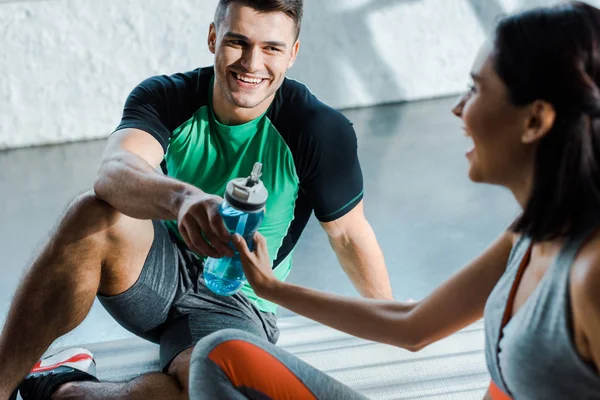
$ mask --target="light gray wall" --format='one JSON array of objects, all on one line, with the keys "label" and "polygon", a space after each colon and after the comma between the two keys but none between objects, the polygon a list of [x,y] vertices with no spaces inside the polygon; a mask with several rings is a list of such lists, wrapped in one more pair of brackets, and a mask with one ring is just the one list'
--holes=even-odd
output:
[{"label": "light gray wall", "polygon": [[[0,149],[108,136],[118,122],[123,103],[129,91],[144,78],[156,74],[169,74],[211,64],[213,59],[204,42],[217,0],[72,0],[0,1]],[[468,71],[478,48],[484,40],[486,31],[499,13],[528,5],[552,3],[552,1],[504,0],[306,0],[300,57],[289,75],[305,83],[324,101],[337,108],[344,108],[434,97],[457,93],[466,88]]]}]

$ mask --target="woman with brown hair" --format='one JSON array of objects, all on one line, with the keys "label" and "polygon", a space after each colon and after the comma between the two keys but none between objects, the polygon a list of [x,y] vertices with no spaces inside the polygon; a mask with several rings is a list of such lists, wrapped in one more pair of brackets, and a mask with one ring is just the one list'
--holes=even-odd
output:
[{"label": "woman with brown hair", "polygon": [[[239,235],[233,239],[243,258],[247,278],[258,295],[299,314],[355,336],[416,351],[484,317],[486,340],[486,358],[492,380],[487,399],[600,399],[600,9],[578,1],[557,6],[540,8],[506,17],[498,23],[493,38],[480,51],[472,71],[473,86],[452,110],[464,123],[465,134],[473,139],[474,147],[467,153],[469,176],[474,182],[500,185],[510,190],[523,210],[519,217],[490,247],[421,302],[409,303],[342,297],[278,281],[274,278],[263,237],[256,236],[256,251],[251,253]],[[210,394],[212,398],[314,398],[349,399],[363,397],[282,350],[229,330],[209,336],[197,346],[192,359],[191,397]]]}]

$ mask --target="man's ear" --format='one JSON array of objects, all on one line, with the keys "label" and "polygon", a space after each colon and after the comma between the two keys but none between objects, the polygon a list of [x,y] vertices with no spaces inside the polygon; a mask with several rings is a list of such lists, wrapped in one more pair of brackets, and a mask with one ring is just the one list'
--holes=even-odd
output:
[{"label": "man's ear", "polygon": [[209,51],[213,54],[215,54],[216,50],[216,46],[217,30],[216,26],[214,22],[213,21],[210,25],[209,29],[208,38],[208,45]]},{"label": "man's ear", "polygon": [[300,41],[298,39],[293,46],[291,50],[291,56],[290,60],[288,64],[288,69],[292,67],[296,60],[298,52],[299,52],[300,45]]}]

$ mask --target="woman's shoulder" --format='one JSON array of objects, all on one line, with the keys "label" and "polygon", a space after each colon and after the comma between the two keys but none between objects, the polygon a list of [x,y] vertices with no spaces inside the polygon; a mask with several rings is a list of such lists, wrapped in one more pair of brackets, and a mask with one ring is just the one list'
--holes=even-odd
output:
[{"label": "woman's shoulder", "polygon": [[570,292],[574,332],[574,341],[580,355],[585,360],[596,364],[596,368],[600,369],[600,228],[587,241],[580,250],[571,269],[570,278]]},{"label": "woman's shoulder", "polygon": [[600,296],[600,229],[597,229],[584,244],[579,251],[572,268],[571,278],[574,289],[585,291],[593,290]]}]

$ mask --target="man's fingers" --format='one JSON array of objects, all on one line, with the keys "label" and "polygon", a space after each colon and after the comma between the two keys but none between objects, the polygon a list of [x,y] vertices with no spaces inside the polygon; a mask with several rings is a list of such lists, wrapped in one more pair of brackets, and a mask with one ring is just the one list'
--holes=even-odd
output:
[{"label": "man's fingers", "polygon": [[203,231],[205,237],[210,243],[221,255],[230,257],[233,256],[233,251],[228,245],[228,243],[224,243],[214,232],[209,226],[208,230]]},{"label": "man's fingers", "polygon": [[227,244],[231,239],[231,234],[225,225],[221,216],[217,213],[214,217],[210,219],[211,225],[215,234],[218,239]]},{"label": "man's fingers", "polygon": [[221,256],[205,239],[202,234],[201,228],[195,220],[191,219],[184,225],[190,239],[191,249],[198,254],[208,256],[214,258],[220,258]]},{"label": "man's fingers", "polygon": [[193,217],[203,234],[205,239],[211,247],[215,249],[220,256],[233,256],[233,252],[229,247],[229,240],[230,240],[228,231],[226,230],[227,235],[224,241],[221,239],[222,233],[220,235],[217,231],[218,228],[225,228],[221,216],[217,213],[213,216],[203,213],[193,214]]},{"label": "man's fingers", "polygon": [[205,217],[193,214],[192,219],[194,223],[197,227],[198,232],[200,232],[200,238],[201,242],[195,244],[199,246],[203,248],[208,247],[215,255],[206,254],[212,257],[219,258],[227,254],[227,250],[222,250],[228,243],[222,243],[215,235],[210,224],[210,221]]},{"label": "man's fingers", "polygon": [[187,230],[184,225],[180,225],[179,231],[181,234],[184,241],[190,250],[200,255],[205,255],[200,249],[195,246]]},{"label": "man's fingers", "polygon": [[191,240],[188,234],[187,230],[183,224],[182,223],[179,227],[179,231],[185,243],[189,246],[193,245],[192,244]]},{"label": "man's fingers", "polygon": [[210,202],[203,210],[198,212],[199,218],[202,218],[202,225],[205,230],[211,229],[211,234],[215,236],[215,239],[211,239],[211,241],[217,239],[221,241],[225,246],[231,241],[231,234],[225,225],[222,217],[219,211],[219,203]]}]

